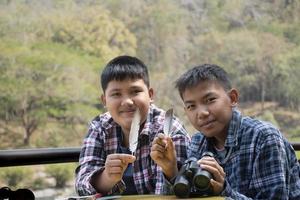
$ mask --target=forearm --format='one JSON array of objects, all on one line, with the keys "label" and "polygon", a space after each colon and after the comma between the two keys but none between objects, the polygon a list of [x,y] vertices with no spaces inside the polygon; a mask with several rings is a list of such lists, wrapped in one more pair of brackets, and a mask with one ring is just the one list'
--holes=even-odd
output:
[{"label": "forearm", "polygon": [[114,186],[115,186],[117,182],[113,182],[111,178],[110,179],[107,173],[104,168],[104,170],[100,171],[99,172],[94,174],[91,178],[91,183],[97,192],[104,194],[110,193],[110,192]]}]

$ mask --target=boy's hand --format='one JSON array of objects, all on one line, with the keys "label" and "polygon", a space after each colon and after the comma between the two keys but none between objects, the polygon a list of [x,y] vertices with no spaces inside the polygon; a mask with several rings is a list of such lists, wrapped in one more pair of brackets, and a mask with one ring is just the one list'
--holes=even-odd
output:
[{"label": "boy's hand", "polygon": [[201,168],[206,170],[212,174],[214,178],[210,182],[213,189],[214,194],[217,195],[221,193],[223,191],[224,187],[224,183],[226,174],[225,173],[223,169],[213,157],[210,157],[206,156],[202,158],[197,162],[199,163]]},{"label": "boy's hand", "polygon": [[127,154],[111,154],[107,156],[105,164],[105,168],[101,175],[100,179],[99,183],[98,181],[101,191],[108,191],[117,183],[122,179],[124,171],[125,171],[129,163],[133,163],[134,162],[136,158],[134,156]]},{"label": "boy's hand", "polygon": [[159,133],[157,137],[153,140],[151,150],[150,156],[156,163],[158,165],[162,168],[163,172],[165,175],[169,180],[175,176],[177,175],[178,171],[177,167],[176,154],[175,148],[172,139],[162,133]]}]

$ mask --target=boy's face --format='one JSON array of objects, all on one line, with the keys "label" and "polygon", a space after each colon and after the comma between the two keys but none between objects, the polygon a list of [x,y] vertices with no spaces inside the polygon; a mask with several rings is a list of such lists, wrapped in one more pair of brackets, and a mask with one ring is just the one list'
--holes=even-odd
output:
[{"label": "boy's face", "polygon": [[105,94],[101,96],[102,101],[111,115],[115,122],[119,124],[122,128],[125,133],[129,133],[131,125],[132,120],[135,112],[138,107],[141,115],[141,123],[145,121],[147,117],[149,107],[153,97],[153,89],[151,88],[149,89],[142,79],[136,79],[134,80],[130,79],[126,79],[122,81],[111,80],[105,90]]},{"label": "boy's face", "polygon": [[227,93],[221,85],[214,81],[204,81],[199,83],[195,87],[186,89],[182,95],[185,107],[185,111],[189,119],[192,124],[197,130],[201,132],[207,137],[214,137],[223,141],[224,142],[226,138],[227,134],[227,130],[232,116],[232,108],[236,106],[238,98],[238,94],[236,90],[232,89]]}]

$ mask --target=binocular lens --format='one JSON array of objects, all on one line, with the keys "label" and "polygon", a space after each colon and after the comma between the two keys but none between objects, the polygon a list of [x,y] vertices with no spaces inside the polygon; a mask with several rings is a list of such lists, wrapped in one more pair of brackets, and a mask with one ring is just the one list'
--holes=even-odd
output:
[{"label": "binocular lens", "polygon": [[201,174],[196,176],[195,176],[193,180],[195,186],[200,190],[205,190],[209,188],[210,184],[210,178],[208,176]]},{"label": "binocular lens", "polygon": [[188,197],[190,193],[190,186],[186,184],[182,183],[177,183],[176,185],[175,183],[173,190],[174,188],[174,192],[177,197],[184,198]]}]

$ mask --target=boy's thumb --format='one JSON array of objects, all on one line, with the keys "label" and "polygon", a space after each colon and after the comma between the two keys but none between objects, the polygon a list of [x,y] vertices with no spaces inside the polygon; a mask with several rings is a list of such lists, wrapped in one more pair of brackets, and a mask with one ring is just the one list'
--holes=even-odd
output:
[{"label": "boy's thumb", "polygon": [[129,163],[133,163],[136,159],[136,157],[132,155],[128,154],[123,154],[122,157],[123,162]]},{"label": "boy's thumb", "polygon": [[174,150],[174,142],[173,144],[172,138],[168,137],[167,138],[167,148],[170,150]]}]

